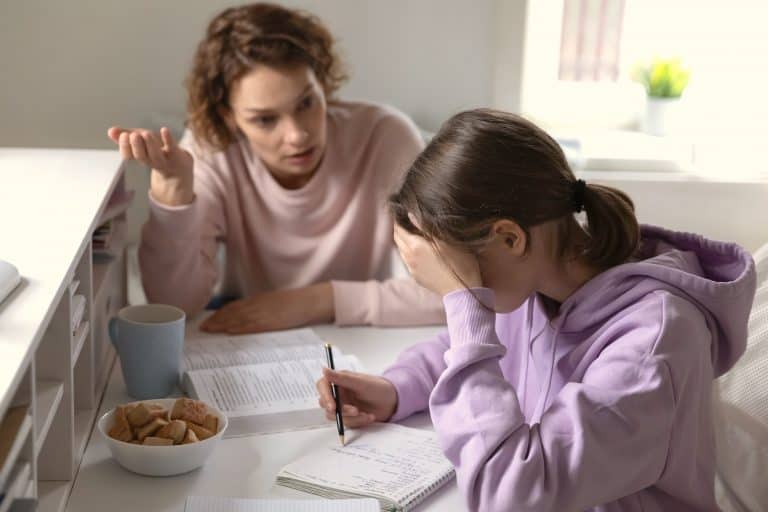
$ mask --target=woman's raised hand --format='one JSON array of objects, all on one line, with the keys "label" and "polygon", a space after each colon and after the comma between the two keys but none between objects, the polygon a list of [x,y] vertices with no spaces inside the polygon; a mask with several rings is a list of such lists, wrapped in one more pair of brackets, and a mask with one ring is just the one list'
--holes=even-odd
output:
[{"label": "woman's raised hand", "polygon": [[331,383],[337,384],[340,392],[340,400],[342,404],[342,414],[345,427],[356,428],[364,426],[377,421],[381,422],[386,421],[394,414],[398,401],[396,388],[390,381],[383,377],[344,370],[338,371],[323,368],[323,377],[318,380],[316,384],[319,396],[319,404],[325,411],[327,419],[331,420],[335,419],[335,405],[330,388]]},{"label": "woman's raised hand", "polygon": [[136,160],[152,168],[151,185],[152,196],[162,203],[175,206],[191,203],[194,197],[193,184],[193,158],[189,152],[179,147],[168,128],[163,127],[158,134],[150,130],[140,129],[129,129],[113,126],[108,131],[108,136],[118,145],[122,157],[127,160]]}]

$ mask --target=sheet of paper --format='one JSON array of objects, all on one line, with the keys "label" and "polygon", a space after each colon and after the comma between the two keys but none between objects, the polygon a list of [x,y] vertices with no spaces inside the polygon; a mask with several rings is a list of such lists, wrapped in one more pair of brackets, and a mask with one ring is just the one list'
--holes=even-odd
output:
[{"label": "sheet of paper", "polygon": [[375,424],[358,431],[356,436],[350,439],[347,445],[342,447],[332,440],[288,465],[279,473],[278,478],[287,477],[316,486],[328,487],[370,496],[383,496],[397,502],[404,501],[407,497],[422,494],[429,488],[451,477],[454,471],[452,465],[443,455],[434,432],[404,427],[396,424]]},{"label": "sheet of paper", "polygon": [[216,336],[204,335],[188,337],[185,344],[183,362],[187,370],[263,363],[289,360],[310,359],[324,359],[323,340],[311,329],[305,328],[256,334],[233,336]]},{"label": "sheet of paper", "polygon": [[325,500],[286,500],[264,499],[247,499],[216,497],[191,496],[187,498],[184,512],[379,512],[379,506],[378,501],[374,499]]},{"label": "sheet of paper", "polygon": [[[257,414],[274,414],[298,410],[319,408],[316,381],[321,377],[324,361],[317,359],[291,360],[261,364],[207,369],[190,372],[187,377],[191,380],[198,398],[211,403],[226,413],[229,418]],[[361,366],[356,357],[340,355],[336,361],[337,368],[361,371]]]}]

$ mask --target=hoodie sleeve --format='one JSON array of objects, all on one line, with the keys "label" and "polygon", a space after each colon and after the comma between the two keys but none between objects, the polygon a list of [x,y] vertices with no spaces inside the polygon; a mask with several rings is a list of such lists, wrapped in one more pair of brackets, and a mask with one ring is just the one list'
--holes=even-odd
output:
[{"label": "hoodie sleeve", "polygon": [[179,144],[194,154],[195,198],[191,204],[175,207],[166,206],[149,197],[150,208],[149,217],[143,228],[139,252],[139,261],[142,277],[142,283],[149,302],[170,304],[181,308],[189,315],[194,315],[203,309],[210,299],[217,276],[216,260],[217,242],[226,236],[225,216],[220,191],[213,177],[214,173],[209,163],[199,158],[196,152],[191,150],[191,136],[188,132]]},{"label": "hoodie sleeve", "polygon": [[419,343],[401,353],[396,363],[387,369],[382,375],[393,383],[397,391],[398,401],[397,409],[389,421],[398,421],[416,413],[427,409],[429,396],[433,389],[439,377],[445,369],[444,355],[449,346],[448,333],[443,332],[431,340]]},{"label": "hoodie sleeve", "polygon": [[[640,314],[659,319],[654,328],[641,327],[625,330],[622,338],[604,350],[587,370],[582,382],[566,384],[536,424],[527,424],[520,407],[515,389],[503,376],[499,362],[505,351],[494,330],[494,313],[484,308],[466,291],[458,291],[445,297],[450,347],[445,353],[446,369],[440,376],[430,397],[429,408],[443,451],[456,468],[458,484],[470,510],[497,511],[579,511],[626,496],[651,485],[659,478],[665,466],[675,405],[671,373],[667,364],[649,353],[662,336],[688,336],[702,326],[692,325],[697,319],[681,315],[668,325],[661,321],[663,314],[658,302],[651,302]],[[493,304],[493,291],[482,289],[474,291],[485,304]],[[633,342],[622,348],[621,340],[630,336]],[[644,345],[649,351],[627,349]]]}]

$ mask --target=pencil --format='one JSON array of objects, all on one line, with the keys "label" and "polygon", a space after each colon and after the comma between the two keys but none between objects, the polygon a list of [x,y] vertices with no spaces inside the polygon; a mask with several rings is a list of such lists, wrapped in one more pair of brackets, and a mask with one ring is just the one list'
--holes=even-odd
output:
[{"label": "pencil", "polygon": [[[338,434],[342,446],[346,445],[345,444],[344,427],[342,417],[340,395],[337,385],[332,382],[331,389],[335,404],[335,415]],[[335,370],[331,344],[325,342],[325,348],[328,367],[332,370]]]}]

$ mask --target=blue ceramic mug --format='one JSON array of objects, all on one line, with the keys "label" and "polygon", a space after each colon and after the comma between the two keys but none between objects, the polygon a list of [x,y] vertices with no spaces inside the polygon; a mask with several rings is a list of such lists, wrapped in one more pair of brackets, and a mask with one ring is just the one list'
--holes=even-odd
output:
[{"label": "blue ceramic mug", "polygon": [[179,380],[185,328],[185,311],[173,306],[160,304],[147,304],[123,307],[109,322],[109,336],[118,353],[128,394],[138,400],[166,397],[172,393]]}]

